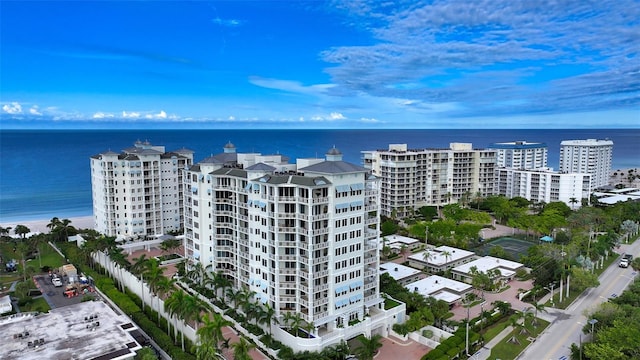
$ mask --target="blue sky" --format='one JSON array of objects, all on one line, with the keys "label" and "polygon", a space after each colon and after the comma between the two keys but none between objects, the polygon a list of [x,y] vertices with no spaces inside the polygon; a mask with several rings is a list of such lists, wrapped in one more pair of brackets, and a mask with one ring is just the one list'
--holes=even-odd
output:
[{"label": "blue sky", "polygon": [[0,1],[0,128],[99,128],[103,127],[184,128],[563,128],[640,127],[640,3],[636,0],[515,1],[511,0],[438,1],[384,1],[372,0],[315,1]]}]

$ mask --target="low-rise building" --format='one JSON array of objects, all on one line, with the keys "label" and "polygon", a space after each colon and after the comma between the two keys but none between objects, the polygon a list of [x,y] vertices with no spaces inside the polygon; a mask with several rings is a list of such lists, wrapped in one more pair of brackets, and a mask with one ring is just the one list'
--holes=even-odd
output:
[{"label": "low-rise building", "polygon": [[128,359],[134,357],[141,346],[135,339],[134,334],[138,329],[126,316],[117,313],[102,301],[90,301],[53,309],[47,314],[21,313],[0,318],[0,325],[3,335],[3,344],[0,348],[0,358],[6,360],[72,359],[76,360],[103,359]]},{"label": "low-rise building", "polygon": [[412,282],[417,281],[421,277],[422,273],[421,271],[413,268],[392,262],[388,262],[380,265],[380,275],[386,273],[390,276],[400,284],[402,285],[406,285]]},{"label": "low-rise building", "polygon": [[[474,271],[485,273],[494,279],[494,282],[500,282],[505,283],[513,279],[518,269],[524,268],[524,265],[520,263],[490,256],[486,256],[456,267],[451,270],[453,279],[468,283],[472,283],[473,275]],[[499,270],[499,274],[495,272]],[[495,273],[492,277],[491,273]]]},{"label": "low-rise building", "polygon": [[441,246],[434,248],[428,248],[427,250],[408,256],[409,265],[416,268],[423,269],[430,273],[437,273],[442,272],[468,262],[475,260],[477,257],[474,252],[448,246]]},{"label": "low-rise building", "polygon": [[416,292],[426,297],[433,297],[436,299],[445,301],[451,306],[452,306],[463,299],[465,294],[472,291],[472,286],[466,283],[435,275],[433,275],[409,284],[405,286],[408,290]]},{"label": "low-rise building", "polygon": [[380,250],[382,251],[384,246],[389,247],[392,252],[398,254],[402,251],[403,247],[408,251],[412,251],[419,248],[422,244],[420,240],[399,235],[391,235],[383,237],[381,242],[379,242]]}]

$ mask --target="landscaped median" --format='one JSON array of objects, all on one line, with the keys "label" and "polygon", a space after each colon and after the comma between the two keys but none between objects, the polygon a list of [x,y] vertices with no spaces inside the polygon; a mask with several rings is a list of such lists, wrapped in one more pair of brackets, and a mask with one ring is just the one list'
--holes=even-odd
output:
[{"label": "landscaped median", "polygon": [[532,342],[540,335],[549,324],[546,320],[536,319],[534,324],[534,318],[524,318],[524,325],[520,322],[520,316],[517,314],[512,317],[516,322],[512,321],[511,324],[514,328],[509,335],[503,339],[495,346],[491,349],[491,353],[488,359],[514,359]]}]

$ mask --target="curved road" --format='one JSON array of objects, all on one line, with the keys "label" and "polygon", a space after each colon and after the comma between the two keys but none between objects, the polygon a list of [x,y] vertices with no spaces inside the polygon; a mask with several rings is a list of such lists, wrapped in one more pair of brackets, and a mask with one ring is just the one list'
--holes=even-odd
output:
[{"label": "curved road", "polygon": [[[556,319],[552,323],[518,358],[524,360],[563,360],[570,359],[570,347],[572,343],[579,344],[580,340],[588,339],[589,335],[582,334],[582,328],[588,321],[584,314],[586,309],[589,313],[600,304],[606,301],[611,297],[623,292],[631,282],[637,274],[632,268],[619,268],[617,260],[599,276],[600,285],[596,288],[589,289],[576,299],[566,310],[556,309],[549,309],[550,315],[555,315]],[[631,253],[635,257],[640,255],[640,240],[636,240],[633,244],[623,245],[619,248],[620,253]]]}]

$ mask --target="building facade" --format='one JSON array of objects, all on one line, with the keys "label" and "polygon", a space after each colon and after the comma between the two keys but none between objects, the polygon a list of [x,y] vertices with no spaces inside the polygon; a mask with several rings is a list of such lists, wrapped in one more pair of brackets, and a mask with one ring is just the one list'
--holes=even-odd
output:
[{"label": "building facade", "polygon": [[475,150],[469,143],[451,143],[449,149],[408,149],[407,144],[390,144],[388,150],[361,151],[364,167],[371,170],[374,175],[380,178],[381,210],[383,215],[390,216],[405,217],[414,209],[424,206],[438,206],[468,200],[474,195],[487,196],[494,194],[494,172],[496,168],[496,150]]},{"label": "building facade", "polygon": [[516,141],[512,142],[494,143],[489,145],[489,149],[496,150],[496,166],[500,168],[531,169],[547,168],[547,159],[548,149],[546,143],[531,143],[524,141]]},{"label": "building facade", "polygon": [[542,202],[547,203],[560,201],[565,203],[573,209],[580,207],[582,203],[582,199],[589,199],[590,193],[592,188],[590,175],[582,173],[567,173],[555,172],[548,169],[528,170],[522,170],[511,168],[502,168],[496,170],[496,187],[498,195],[503,195],[509,198],[518,197],[522,197],[533,202]]},{"label": "building facade", "polygon": [[559,168],[559,172],[574,173],[585,173],[591,175],[591,185],[593,189],[608,185],[610,175],[612,167],[613,145],[613,141],[609,140],[585,139],[587,140],[566,140],[561,142]]},{"label": "building facade", "polygon": [[106,235],[127,238],[158,235],[182,229],[183,217],[182,170],[193,163],[193,151],[184,149],[166,153],[164,146],[155,146],[148,142],[137,141],[132,147],[123,150],[119,153],[111,151],[102,152],[91,157],[91,172],[94,226],[97,231]]},{"label": "building facade", "polygon": [[[281,320],[288,312],[300,314],[305,323],[314,323],[315,347],[303,348],[311,350],[323,347],[323,337],[336,341],[335,331],[349,328],[351,323],[367,324],[368,332],[376,331],[375,317],[368,315],[384,311],[379,290],[379,253],[378,248],[379,226],[379,179],[370,175],[368,169],[342,161],[342,154],[336,149],[331,149],[324,159],[298,159],[294,165],[281,155],[264,155],[257,153],[238,153],[230,142],[224,148],[224,152],[205,159],[185,171],[185,252],[191,263],[197,262],[227,276],[237,289],[244,288],[255,292],[254,300],[270,305]],[[283,331],[275,330],[274,337],[289,336]],[[388,325],[380,323],[380,329]]]}]

